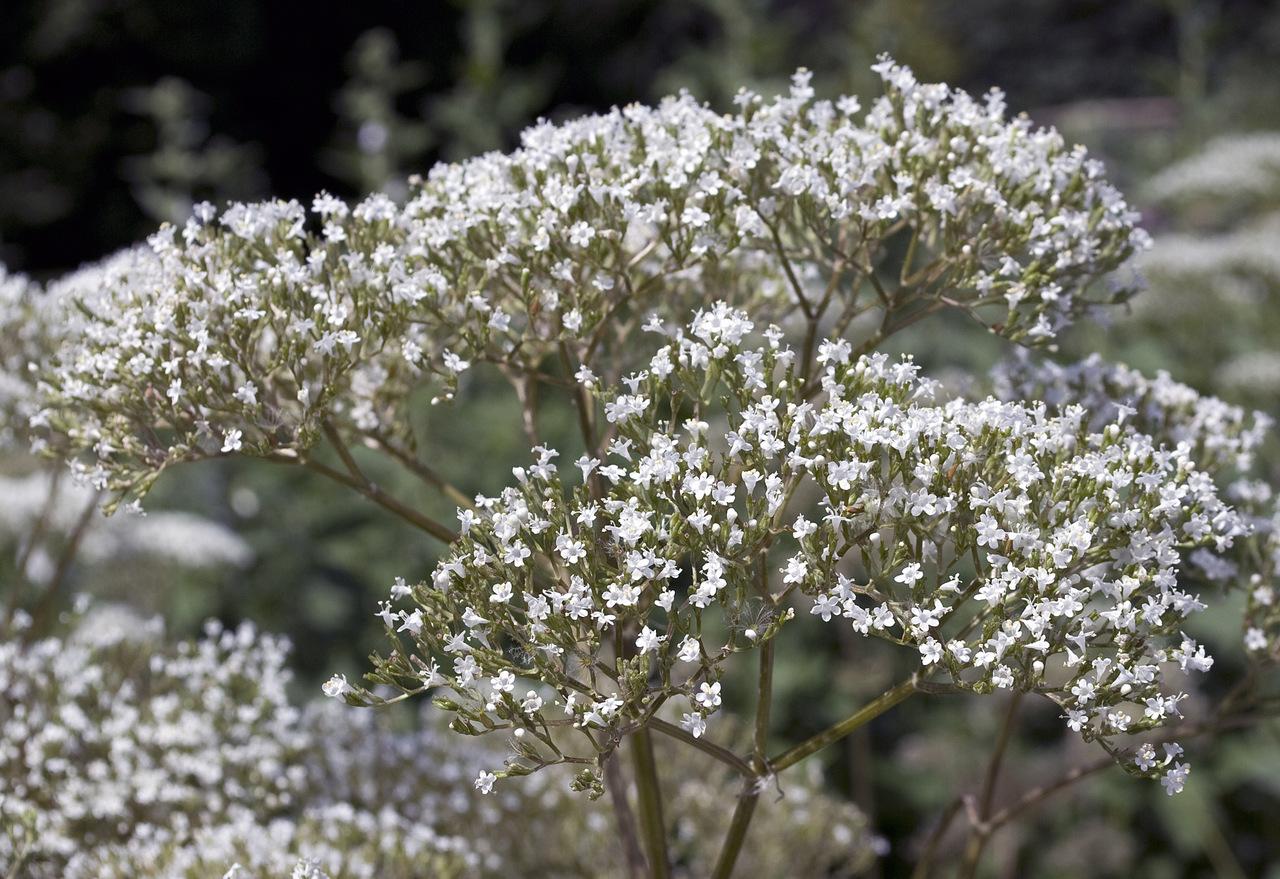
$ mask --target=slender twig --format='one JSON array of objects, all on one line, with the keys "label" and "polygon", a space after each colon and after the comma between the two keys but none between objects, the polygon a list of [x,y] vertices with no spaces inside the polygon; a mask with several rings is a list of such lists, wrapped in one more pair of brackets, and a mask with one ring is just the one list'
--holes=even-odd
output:
[{"label": "slender twig", "polygon": [[930,870],[939,845],[956,817],[960,813],[963,802],[962,797],[955,797],[944,811],[926,840],[921,855],[912,871],[912,879],[926,879]]},{"label": "slender twig", "polygon": [[[754,747],[753,756],[756,777],[746,779],[732,818],[729,830],[723,843],[715,867],[714,877],[727,877],[731,876],[745,841],[747,831],[754,813],[762,782],[771,772],[767,757],[768,726],[771,711],[774,653],[774,642],[771,637],[761,646],[759,663],[758,694],[754,733]],[[767,556],[762,552],[760,560],[761,568],[765,566]]]},{"label": "slender twig", "polygon": [[704,738],[694,736],[682,728],[654,716],[647,723],[654,730],[674,739],[681,741],[698,749],[731,767],[744,776],[753,776],[755,772],[750,764],[733,752]]},{"label": "slender twig", "polygon": [[920,237],[920,226],[915,226],[912,231],[912,235],[899,274],[899,283],[905,286],[911,276],[911,266],[914,261],[915,256]]},{"label": "slender twig", "polygon": [[[983,819],[978,815],[976,798],[969,796],[961,797],[957,802],[963,803],[973,829],[978,833],[989,836],[1052,796],[1097,773],[1117,764],[1114,756],[1107,754],[1092,761],[1072,768],[1054,780],[1026,791],[1018,800]],[[1170,730],[1166,740],[1176,737],[1181,740],[1253,725],[1258,719],[1255,715],[1242,714],[1238,716],[1223,717],[1211,722],[1178,724]]]},{"label": "slender twig", "polygon": [[807,319],[811,321],[815,321],[815,313],[812,306],[804,294],[802,285],[797,277],[786,253],[785,247],[775,226],[757,211],[762,221],[770,233],[783,269],[797,300]]},{"label": "slender twig", "polygon": [[15,563],[15,569],[18,579],[24,578],[28,562],[35,548],[42,539],[52,518],[58,496],[63,467],[57,466],[51,472],[47,496],[32,530]]},{"label": "slender twig", "polygon": [[843,720],[774,758],[770,763],[772,771],[779,772],[846,736],[903,701],[917,691],[915,678],[903,682],[888,690],[856,712]]},{"label": "slender twig", "polygon": [[541,442],[536,420],[538,383],[530,381],[527,375],[509,369],[504,371],[516,393],[518,401],[520,405],[522,426],[527,439],[532,446],[539,446]]},{"label": "slender twig", "polygon": [[986,844],[990,836],[989,832],[980,832],[977,828],[986,826],[989,818],[1003,760],[1015,723],[1016,714],[1023,695],[1022,691],[1016,691],[1011,697],[990,758],[979,795],[975,802],[976,820],[965,849],[961,875],[967,879],[975,876]]},{"label": "slender twig", "polygon": [[[303,466],[332,480],[349,487],[428,534],[446,543],[451,543],[457,539],[457,534],[446,526],[401,502],[383,491],[356,468],[355,473],[346,473],[309,458],[290,455],[267,456],[267,461]],[[350,458],[349,452],[345,458]]]},{"label": "slender twig", "polygon": [[57,565],[51,578],[44,588],[44,592],[32,612],[32,624],[28,631],[34,633],[40,630],[47,615],[51,612],[64,583],[67,578],[82,541],[98,509],[102,496],[102,492],[95,492],[79,516],[62,549]]},{"label": "slender twig", "polygon": [[1010,699],[986,773],[979,802],[983,816],[990,815],[993,800],[1004,756],[1012,735],[1019,706],[1024,695],[1023,691],[1015,691]]},{"label": "slender twig", "polygon": [[10,868],[5,874],[5,879],[18,879],[22,874],[22,870],[29,858],[35,842],[35,833],[28,827],[21,846],[15,854],[15,859]]},{"label": "slender twig", "polygon": [[[594,409],[584,387],[575,381],[575,391],[573,398],[578,418],[580,432],[585,445],[585,452],[589,455],[593,454],[595,450],[593,418]],[[572,363],[567,344],[562,342],[559,347],[560,358],[565,371],[572,379],[575,373],[572,367]]]},{"label": "slender twig", "polygon": [[376,434],[365,434],[365,443],[375,449],[389,455],[422,481],[445,495],[458,506],[469,509],[475,509],[474,501],[435,470],[417,457],[413,452],[400,446],[384,436]]},{"label": "slender twig", "polygon": [[1116,760],[1109,755],[1087,764],[1075,767],[1053,781],[1029,790],[1015,802],[992,815],[981,824],[980,831],[985,835],[989,835],[1016,817],[1020,816],[1045,799],[1080,780],[1114,765]]},{"label": "slender twig", "polygon": [[8,630],[17,611],[20,597],[26,577],[26,570],[33,552],[43,539],[56,505],[62,468],[58,467],[52,471],[47,495],[37,518],[15,562],[15,577],[7,597],[4,620],[4,631]]}]

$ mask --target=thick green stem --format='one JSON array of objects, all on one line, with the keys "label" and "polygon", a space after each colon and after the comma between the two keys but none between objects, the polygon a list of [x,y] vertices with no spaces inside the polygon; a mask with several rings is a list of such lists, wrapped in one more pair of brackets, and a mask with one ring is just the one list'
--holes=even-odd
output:
[{"label": "thick green stem", "polygon": [[712,879],[729,879],[732,875],[739,854],[745,841],[747,830],[753,815],[758,799],[758,793],[754,781],[748,780],[746,788],[740,796],[731,820],[730,827],[713,871]]},{"label": "thick green stem", "polygon": [[631,744],[637,792],[637,802],[642,834],[646,844],[650,876],[654,879],[669,879],[670,867],[666,844],[666,828],[663,814],[660,783],[654,756],[651,732],[646,728],[641,728],[631,736]]},{"label": "thick green stem", "polygon": [[903,701],[916,691],[916,682],[912,679],[903,682],[884,693],[849,717],[774,758],[770,763],[771,770],[776,773],[781,771],[841,739]]},{"label": "thick green stem", "polygon": [[760,668],[754,742],[756,759],[759,764],[758,771],[767,772],[769,767],[765,765],[769,723],[771,711],[774,649],[774,640],[771,638],[762,645],[760,655]]}]

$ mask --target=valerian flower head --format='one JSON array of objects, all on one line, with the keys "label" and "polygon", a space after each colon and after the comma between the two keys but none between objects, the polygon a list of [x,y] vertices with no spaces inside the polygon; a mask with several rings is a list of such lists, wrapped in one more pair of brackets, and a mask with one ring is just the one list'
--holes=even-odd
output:
[{"label": "valerian flower head", "polygon": [[1171,446],[1185,444],[1200,467],[1220,477],[1250,471],[1254,465],[1255,456],[1273,426],[1273,420],[1264,413],[1246,409],[1200,393],[1162,371],[1152,378],[1122,364],[1109,363],[1095,354],[1077,363],[1061,364],[1019,352],[994,369],[993,376],[996,394],[1006,400],[1039,399],[1056,408],[1079,404],[1089,411],[1095,425],[1113,421],[1150,435]]},{"label": "valerian flower head", "polygon": [[[1271,417],[1199,393],[1161,373],[1151,379],[1123,365],[1107,363],[1095,356],[1076,364],[1063,365],[1022,356],[1003,364],[995,373],[996,391],[1005,398],[1037,397],[1056,407],[1083,405],[1103,418],[1108,414],[1123,422],[1126,430],[1147,432],[1165,445],[1184,448],[1237,506],[1251,534],[1228,550],[1210,544],[1189,553],[1182,579],[1199,579],[1214,587],[1234,586],[1246,595],[1242,637],[1247,654],[1253,661],[1280,661],[1280,605],[1275,601],[1277,573],[1280,569],[1280,524],[1271,486],[1253,478],[1256,459],[1273,426]],[[1202,520],[1195,526],[1200,536],[1209,534],[1212,525]]]},{"label": "valerian flower head", "polygon": [[[38,425],[66,455],[85,456],[90,478],[120,494],[143,495],[159,471],[175,462],[235,453],[289,459],[303,453],[330,421],[358,434],[384,436],[404,430],[402,410],[413,387],[431,380],[449,393],[472,364],[486,362],[529,373],[550,355],[612,363],[614,382],[636,366],[625,343],[632,320],[652,308],[674,318],[713,294],[767,322],[819,307],[851,317],[868,309],[848,289],[823,297],[829,273],[876,281],[884,310],[962,308],[1005,336],[1030,344],[1046,341],[1093,306],[1124,300],[1131,291],[1094,283],[1146,245],[1133,213],[1082,148],[1068,148],[1056,131],[1033,129],[1026,117],[1007,118],[1000,92],[978,99],[942,84],[920,84],[907,69],[886,60],[876,66],[885,88],[863,113],[856,100],[818,101],[801,71],[788,93],[769,100],[744,92],[734,114],[721,114],[683,94],[651,107],[635,105],[557,125],[542,122],[525,133],[519,150],[435,167],[401,205],[377,194],[352,207],[323,193],[309,206],[283,201],[198,208],[183,228],[164,227],[142,247],[93,272],[74,300],[75,328],[44,372]],[[885,265],[898,240],[909,241],[905,264]],[[902,279],[887,292],[879,273]]]},{"label": "valerian flower head", "polygon": [[[416,693],[428,667],[451,693],[438,700],[462,731],[525,730],[538,738],[561,716],[583,731],[605,731],[612,742],[671,700],[689,706],[685,727],[699,737],[721,704],[719,677],[728,658],[770,640],[792,615],[786,596],[807,596],[814,614],[918,651],[922,672],[978,694],[1011,688],[1042,693],[1066,710],[1073,729],[1111,749],[1111,738],[1153,728],[1178,713],[1167,670],[1206,672],[1213,660],[1182,631],[1185,618],[1205,605],[1178,584],[1183,555],[1200,546],[1224,552],[1247,528],[1195,463],[1186,442],[1170,448],[1074,404],[1055,411],[1043,403],[937,400],[938,388],[910,361],[875,355],[854,359],[840,342],[821,343],[825,369],[811,383],[800,380],[796,354],[768,330],[758,345],[746,313],[719,302],[673,333],[643,371],[600,399],[625,447],[574,489],[562,481],[553,449],[535,448],[536,464],[512,489],[480,502],[480,513],[436,570],[387,621],[397,647],[372,678]],[[530,771],[566,758],[549,737],[495,777]],[[548,689],[543,708],[531,712],[498,678],[506,673]],[[723,424],[722,442],[700,426],[711,418]],[[1149,706],[1141,717],[1129,714],[1134,702]],[[496,601],[494,583],[514,586]]]}]

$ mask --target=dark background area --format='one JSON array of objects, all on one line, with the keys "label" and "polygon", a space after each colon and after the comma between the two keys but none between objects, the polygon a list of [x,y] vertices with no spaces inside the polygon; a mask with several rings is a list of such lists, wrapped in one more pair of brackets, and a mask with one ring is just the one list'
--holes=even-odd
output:
[{"label": "dark background area", "polygon": [[[158,211],[140,202],[149,177],[189,174],[186,190],[196,198],[275,196],[306,199],[321,189],[354,196],[369,184],[343,152],[361,152],[353,137],[362,111],[342,96],[359,76],[358,46],[382,37],[389,48],[384,99],[403,125],[388,138],[394,172],[424,171],[434,161],[514,145],[521,128],[540,116],[560,117],[656,97],[683,86],[725,108],[736,84],[776,85],[798,64],[811,67],[825,90],[865,90],[872,85],[866,69],[880,51],[890,51],[921,75],[980,91],[999,83],[1014,108],[1052,116],[1067,104],[1143,98],[1175,102],[1140,105],[1133,112],[1179,115],[1178,137],[1227,119],[1242,119],[1276,95],[1275,77],[1265,75],[1280,43],[1280,17],[1266,0],[1113,2],[1012,0],[860,2],[764,2],[760,0],[541,2],[405,2],[315,3],[188,0],[174,3],[115,0],[8,0],[0,40],[0,257],[12,268],[46,276],[132,243],[154,227]],[[155,167],[146,160],[178,139],[199,168]],[[186,99],[148,94],[177,80],[187,86]]]}]

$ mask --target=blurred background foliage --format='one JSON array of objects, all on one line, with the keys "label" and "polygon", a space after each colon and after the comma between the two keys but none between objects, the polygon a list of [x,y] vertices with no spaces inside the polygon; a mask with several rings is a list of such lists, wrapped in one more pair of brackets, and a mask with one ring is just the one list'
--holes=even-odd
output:
[{"label": "blurred background foliage", "polygon": [[[520,130],[539,117],[558,119],[685,89],[725,109],[739,86],[777,90],[798,65],[812,68],[820,94],[875,93],[871,61],[887,50],[921,76],[980,92],[999,85],[1013,107],[1089,146],[1143,211],[1158,244],[1145,266],[1153,288],[1110,328],[1077,330],[1063,345],[1064,356],[1096,350],[1146,370],[1164,368],[1199,389],[1280,414],[1280,55],[1280,5],[1266,0],[471,0],[323,4],[244,0],[6,0],[0,32],[0,262],[43,280],[141,239],[162,220],[182,220],[196,201],[276,196],[307,201],[318,190],[354,197],[376,188],[401,195],[406,177],[444,161],[517,145]],[[333,671],[359,672],[381,636],[372,612],[394,576],[420,577],[437,549],[407,527],[331,487],[265,464],[210,462],[164,479],[148,506],[200,512],[247,541],[253,561],[197,571],[134,561],[81,562],[76,585],[165,615],[173,632],[192,632],[205,617],[246,618],[293,637],[301,687]],[[1280,876],[1280,741],[1274,726],[1224,740],[1197,757],[1187,794],[1168,801],[1152,786],[1104,773],[995,839],[987,865],[991,876]],[[971,788],[1002,714],[988,699],[907,703],[849,742],[827,777],[867,812],[884,856],[866,875],[905,876],[931,821],[957,791]],[[804,619],[786,631],[792,661],[778,670],[777,734],[792,740],[818,730],[894,679],[894,658]],[[506,384],[477,370],[450,407],[416,406],[422,454],[467,492],[497,492],[528,457]],[[1002,350],[959,318],[924,325],[898,342],[939,375],[973,385]],[[1080,761],[1079,745],[1046,708],[1024,704],[1007,783],[1014,794]],[[1240,667],[1235,618],[1227,608],[1202,620],[1200,635],[1220,645],[1220,668]],[[568,411],[542,411],[543,431],[569,461],[578,455]],[[367,467],[407,499],[431,506],[435,501],[371,455]],[[27,459],[0,462],[12,477],[34,469]],[[749,706],[750,693],[730,687],[729,702]]]}]

